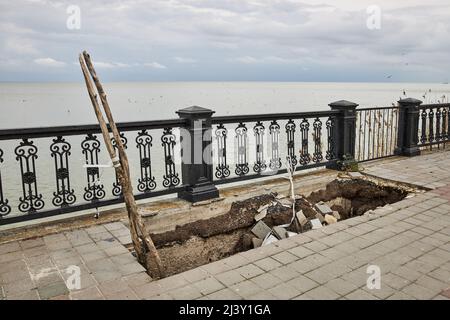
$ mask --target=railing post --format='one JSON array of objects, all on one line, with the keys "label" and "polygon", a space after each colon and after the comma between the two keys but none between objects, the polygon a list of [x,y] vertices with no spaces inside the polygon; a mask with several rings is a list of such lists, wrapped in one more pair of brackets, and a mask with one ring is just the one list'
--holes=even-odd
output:
[{"label": "railing post", "polygon": [[344,156],[348,156],[353,160],[355,156],[356,124],[356,109],[358,104],[345,100],[341,100],[329,104],[331,109],[340,111],[340,114],[337,115],[335,119],[335,127],[333,131],[333,141],[335,146],[334,149],[337,161],[326,167],[332,169],[341,169],[337,162],[338,161],[344,161]]},{"label": "railing post", "polygon": [[212,132],[211,118],[214,111],[197,106],[193,106],[176,111],[179,117],[187,120],[187,126],[181,130],[181,136],[182,180],[186,189],[178,193],[178,197],[191,202],[196,202],[215,198],[219,196],[218,190],[213,183],[213,172],[211,142],[212,144]]},{"label": "railing post", "polygon": [[420,150],[418,146],[418,134],[419,112],[419,107],[422,101],[412,98],[406,98],[398,101],[399,107],[398,126],[397,143],[394,153],[396,155],[411,156],[415,156],[420,154]]}]

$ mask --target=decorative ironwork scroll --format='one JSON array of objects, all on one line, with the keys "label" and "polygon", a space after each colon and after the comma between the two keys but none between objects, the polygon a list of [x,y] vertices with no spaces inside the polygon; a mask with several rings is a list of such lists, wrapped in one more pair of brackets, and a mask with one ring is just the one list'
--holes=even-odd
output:
[{"label": "decorative ironwork scroll", "polygon": [[[120,184],[118,177],[116,173],[115,183],[114,181],[112,191],[113,196],[119,197],[122,196],[122,187]],[[127,150],[127,145],[128,141],[124,134],[125,133],[120,133],[120,139],[125,150],[126,148]],[[118,151],[118,147],[114,137],[112,137],[111,140],[111,142],[116,151],[117,153]]]},{"label": "decorative ironwork scroll", "polygon": [[152,169],[151,150],[153,138],[146,130],[141,130],[136,138],[137,147],[139,151],[140,167],[140,177],[138,181],[137,189],[141,192],[149,192],[155,189],[156,187],[155,177],[152,174]]},{"label": "decorative ironwork scroll", "polygon": [[334,122],[335,122],[333,117],[329,117],[327,121],[326,120],[327,136],[327,143],[326,160],[331,160],[335,158],[334,145]]},{"label": "decorative ironwork scroll", "polygon": [[281,159],[279,153],[279,142],[280,126],[275,119],[274,121],[272,121],[269,127],[269,131],[271,139],[271,157],[269,166],[271,170],[275,171],[281,168]]},{"label": "decorative ironwork scroll", "polygon": [[321,141],[322,131],[322,121],[318,118],[316,118],[313,123],[314,135],[313,137],[314,145],[313,161],[317,163],[322,161],[323,160],[322,147]]},{"label": "decorative ironwork scroll", "polygon": [[253,167],[254,172],[259,173],[263,172],[267,167],[267,166],[264,159],[264,136],[265,128],[262,122],[258,121],[255,125],[253,129],[255,137],[256,143],[256,161]]},{"label": "decorative ironwork scroll", "polygon": [[224,179],[230,175],[230,171],[229,166],[227,163],[226,148],[226,141],[228,132],[226,128],[225,128],[223,124],[219,124],[215,132],[216,137],[217,141],[218,159],[218,165],[216,166],[216,170],[215,174],[216,178],[220,179]]},{"label": "decorative ironwork scroll", "polygon": [[249,172],[249,168],[247,160],[247,129],[245,124],[241,122],[235,129],[236,136],[237,158],[236,165],[235,174],[239,176],[243,176]]},{"label": "decorative ironwork scroll", "polygon": [[308,143],[309,129],[310,125],[307,119],[303,119],[301,123],[300,124],[301,142],[300,161],[299,161],[301,165],[307,165],[311,160],[311,158],[308,149]]},{"label": "decorative ironwork scroll", "polygon": [[[4,197],[2,186],[2,180],[1,171],[1,167],[0,170],[0,218],[5,216],[7,215],[11,212],[11,208],[8,204],[8,200]],[[3,163],[3,152],[1,148],[0,151],[0,164]]]},{"label": "decorative ironwork scroll", "polygon": [[56,137],[58,138],[53,139],[53,142],[50,146],[51,155],[54,160],[54,164],[56,180],[56,190],[53,194],[52,202],[54,206],[59,207],[67,207],[72,204],[76,202],[76,197],[74,191],[71,187],[69,171],[69,157],[71,154],[71,145],[61,136]]},{"label": "decorative ironwork scroll", "polygon": [[22,181],[22,191],[23,195],[19,199],[19,210],[22,212],[33,213],[43,208],[45,204],[42,198],[42,194],[38,193],[36,174],[36,159],[38,158],[37,154],[38,148],[32,143],[34,142],[27,139],[22,139],[22,142],[15,148],[16,160],[19,161],[20,165]]},{"label": "decorative ironwork scroll", "polygon": [[[84,189],[84,193],[83,198],[87,201],[97,202],[98,201],[105,197],[104,185],[99,181],[99,167],[86,167],[87,179],[87,185]],[[82,152],[85,156],[85,163],[88,165],[98,165],[99,161],[98,157],[100,150],[100,142],[95,135],[88,134],[81,144]]]},{"label": "decorative ironwork scroll", "polygon": [[297,166],[297,156],[295,150],[295,136],[296,126],[295,122],[291,119],[286,123],[285,127],[287,136],[287,151],[288,157],[290,160],[291,165],[293,169]]},{"label": "decorative ironwork scroll", "polygon": [[177,186],[180,182],[178,174],[175,170],[174,153],[174,149],[176,142],[175,136],[172,132],[172,128],[164,128],[163,134],[161,138],[163,149],[164,147],[165,163],[165,174],[163,177],[163,185],[165,188],[169,188]]}]

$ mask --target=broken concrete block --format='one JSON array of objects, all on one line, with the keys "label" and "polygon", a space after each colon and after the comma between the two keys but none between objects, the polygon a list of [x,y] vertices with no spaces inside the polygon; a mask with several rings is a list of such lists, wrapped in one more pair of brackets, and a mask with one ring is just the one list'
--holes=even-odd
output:
[{"label": "broken concrete block", "polygon": [[138,211],[141,217],[146,218],[155,216],[159,214],[159,210],[153,210],[146,208],[139,208]]},{"label": "broken concrete block", "polygon": [[317,213],[315,216],[316,220],[317,219],[322,223],[326,222],[325,221],[324,217],[321,213]]},{"label": "broken concrete block", "polygon": [[276,197],[277,200],[279,200],[283,199],[287,197],[286,195],[278,194]]},{"label": "broken concrete block", "polygon": [[317,203],[315,206],[318,211],[323,215],[328,214],[332,214],[332,210],[329,206],[325,204]]},{"label": "broken concrete block", "polygon": [[263,242],[264,241],[258,238],[254,237],[253,239],[252,237],[252,242],[253,248],[256,248],[261,246]]},{"label": "broken concrete block", "polygon": [[332,214],[338,221],[339,219],[340,221],[341,217],[338,211],[333,211]]},{"label": "broken concrete block", "polygon": [[325,219],[324,217],[326,223],[329,225],[337,222],[337,218],[336,218],[332,215],[327,214],[326,216],[325,214]]},{"label": "broken concrete block", "polygon": [[314,229],[318,229],[322,228],[322,224],[319,219],[314,219],[310,220],[310,221],[313,231]]},{"label": "broken concrete block", "polygon": [[271,235],[264,241],[263,240],[262,246],[270,244],[278,241],[278,240],[275,236]]},{"label": "broken concrete block", "polygon": [[267,208],[263,210],[254,216],[254,220],[257,222],[261,220],[266,217],[267,213]]},{"label": "broken concrete block", "polygon": [[290,198],[286,198],[282,199],[278,202],[282,205],[286,207],[287,207],[291,208],[293,203],[292,199]]},{"label": "broken concrete block", "polygon": [[278,226],[274,226],[272,230],[273,230],[273,234],[279,239],[283,239],[287,238],[287,230],[285,228]]},{"label": "broken concrete block", "polygon": [[271,204],[268,204],[264,205],[260,207],[259,207],[257,211],[260,212],[261,212],[267,209],[270,205]]},{"label": "broken concrete block", "polygon": [[297,220],[302,227],[308,222],[308,221],[302,210],[301,210],[297,212],[296,215]]},{"label": "broken concrete block", "polygon": [[360,178],[364,176],[359,172],[348,172],[348,175],[353,178]]},{"label": "broken concrete block", "polygon": [[297,233],[289,231],[287,231],[287,236],[288,238],[293,236],[297,235]]},{"label": "broken concrete block", "polygon": [[254,235],[260,239],[265,239],[266,236],[272,231],[263,221],[259,221],[251,230],[251,231]]}]

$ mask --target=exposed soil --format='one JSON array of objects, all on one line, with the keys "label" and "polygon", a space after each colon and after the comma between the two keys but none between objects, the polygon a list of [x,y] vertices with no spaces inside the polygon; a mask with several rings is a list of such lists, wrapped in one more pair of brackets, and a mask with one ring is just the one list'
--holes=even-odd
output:
[{"label": "exposed soil", "polygon": [[[250,230],[255,224],[254,218],[261,206],[277,202],[277,194],[266,194],[241,201],[234,202],[229,211],[225,214],[205,220],[201,220],[179,226],[175,230],[157,234],[151,234],[165,267],[167,275],[172,275],[251,249],[253,235]],[[326,188],[313,192],[308,197],[299,197],[295,202],[296,211],[302,210],[307,219],[313,219],[317,213],[313,205],[321,201],[328,204],[332,209],[338,211],[342,220],[363,214],[367,211],[382,206],[399,201],[407,196],[408,192],[405,188],[377,184],[372,181],[363,179],[338,179],[327,184]],[[292,209],[278,202],[268,208],[266,217],[262,220],[270,227],[290,223],[292,216]],[[287,228],[289,231],[298,232],[294,224]],[[305,232],[311,228],[308,222],[301,232]]]}]

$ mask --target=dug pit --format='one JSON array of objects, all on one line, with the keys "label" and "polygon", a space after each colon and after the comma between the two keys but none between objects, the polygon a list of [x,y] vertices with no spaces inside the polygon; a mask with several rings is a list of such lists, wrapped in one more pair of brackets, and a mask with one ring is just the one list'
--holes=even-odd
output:
[{"label": "dug pit", "polygon": [[[293,215],[292,206],[289,206],[289,199],[275,193],[269,193],[232,203],[230,210],[224,214],[204,220],[200,220],[178,226],[174,230],[161,233],[153,233],[152,236],[166,270],[167,277],[253,248],[255,235],[251,231],[255,224],[255,218],[265,206],[267,212],[262,220],[269,228],[290,223]],[[298,222],[290,224],[286,229],[295,233],[308,232],[311,228],[311,220],[315,219],[319,211],[315,205],[323,204],[338,212],[341,221],[355,216],[359,216],[370,210],[400,201],[414,190],[406,186],[386,183],[367,178],[340,178],[329,183],[322,189],[313,192],[308,195],[296,195],[295,204],[296,213],[301,210],[308,221],[301,228]]]}]

